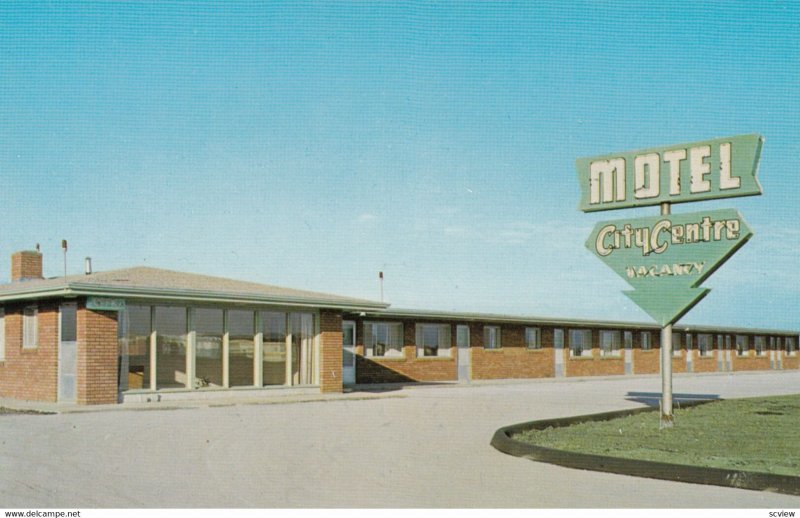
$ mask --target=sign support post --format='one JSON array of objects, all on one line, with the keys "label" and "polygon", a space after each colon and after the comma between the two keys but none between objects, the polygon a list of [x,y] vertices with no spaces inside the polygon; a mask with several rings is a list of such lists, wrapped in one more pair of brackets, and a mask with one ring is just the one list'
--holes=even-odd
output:
[{"label": "sign support post", "polygon": [[[667,428],[672,427],[674,419],[673,414],[672,379],[672,335],[673,325],[668,322],[661,330],[661,363],[662,385],[662,394],[660,424],[660,428]],[[667,216],[671,214],[671,206],[669,202],[665,202],[660,204],[662,216]]]}]

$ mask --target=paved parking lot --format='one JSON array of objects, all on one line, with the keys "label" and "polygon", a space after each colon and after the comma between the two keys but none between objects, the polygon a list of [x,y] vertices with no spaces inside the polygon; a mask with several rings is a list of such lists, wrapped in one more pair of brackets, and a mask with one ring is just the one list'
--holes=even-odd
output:
[{"label": "paved parking lot", "polygon": [[[151,507],[714,507],[798,508],[800,497],[652,480],[562,468],[504,455],[488,445],[493,433],[500,426],[523,421],[597,412],[641,406],[630,394],[660,392],[660,377],[531,381],[501,384],[423,386],[386,391],[383,398],[334,400],[284,404],[232,404],[151,411],[131,409],[52,415],[0,415],[0,507],[38,508]],[[800,392],[800,372],[675,376],[674,392],[739,397]]]}]

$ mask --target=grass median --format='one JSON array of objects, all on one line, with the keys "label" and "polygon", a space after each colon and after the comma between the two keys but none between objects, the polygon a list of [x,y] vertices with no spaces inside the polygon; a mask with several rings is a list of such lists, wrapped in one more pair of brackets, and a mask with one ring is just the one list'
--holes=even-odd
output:
[{"label": "grass median", "polygon": [[800,442],[797,438],[800,427],[800,394],[796,395],[728,400],[675,410],[675,425],[671,428],[659,429],[659,412],[647,412],[607,421],[591,421],[563,427],[528,431],[513,435],[513,439],[543,447],[589,454],[706,467],[721,468],[783,475],[800,476]]}]

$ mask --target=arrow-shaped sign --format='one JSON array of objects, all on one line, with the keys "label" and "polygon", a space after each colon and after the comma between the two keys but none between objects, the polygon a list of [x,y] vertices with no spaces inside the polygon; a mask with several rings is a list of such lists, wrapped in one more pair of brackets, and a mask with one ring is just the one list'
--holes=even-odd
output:
[{"label": "arrow-shaped sign", "polygon": [[751,238],[752,232],[737,210],[725,209],[682,214],[618,220],[598,223],[585,245],[635,289],[624,293],[662,326],[674,323],[706,295],[710,290],[698,286]]}]

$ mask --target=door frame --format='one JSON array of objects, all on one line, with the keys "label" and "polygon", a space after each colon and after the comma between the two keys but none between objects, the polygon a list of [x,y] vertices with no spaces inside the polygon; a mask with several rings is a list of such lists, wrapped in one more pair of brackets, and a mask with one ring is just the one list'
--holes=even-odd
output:
[{"label": "door frame", "polygon": [[[342,356],[343,360],[342,365],[342,380],[343,384],[347,385],[356,384],[356,353],[355,349],[357,341],[357,329],[356,322],[351,320],[343,320],[342,323]],[[344,331],[345,326],[352,327],[352,344],[347,344],[343,341],[345,336]],[[351,353],[352,365],[348,366],[344,365],[345,353],[346,351]]]}]

